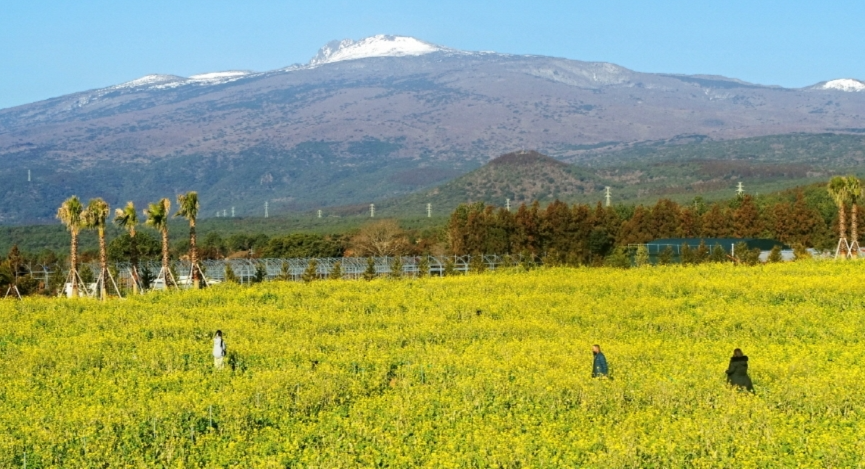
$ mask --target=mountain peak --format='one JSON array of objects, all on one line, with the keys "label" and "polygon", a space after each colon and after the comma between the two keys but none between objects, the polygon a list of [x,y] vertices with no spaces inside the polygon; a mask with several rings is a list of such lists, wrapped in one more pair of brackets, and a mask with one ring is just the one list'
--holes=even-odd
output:
[{"label": "mountain peak", "polygon": [[865,91],[865,83],[859,80],[847,78],[839,79],[828,81],[819,86],[820,89],[829,90],[835,90],[849,92],[860,92]]},{"label": "mountain peak", "polygon": [[404,36],[376,35],[356,41],[349,39],[338,41],[331,41],[319,50],[318,54],[310,60],[309,65],[315,66],[342,61],[376,57],[390,57],[417,56],[440,51],[445,51],[450,49],[435,45],[412,37]]}]

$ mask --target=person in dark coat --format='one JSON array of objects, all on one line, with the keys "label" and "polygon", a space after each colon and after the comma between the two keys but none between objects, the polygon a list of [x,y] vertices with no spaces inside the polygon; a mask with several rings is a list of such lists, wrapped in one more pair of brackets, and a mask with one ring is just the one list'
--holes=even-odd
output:
[{"label": "person in dark coat", "polygon": [[606,359],[604,355],[601,351],[599,345],[596,344],[592,346],[592,351],[594,356],[593,361],[592,376],[593,378],[600,377],[607,377],[609,373],[608,366]]},{"label": "person in dark coat", "polygon": [[726,371],[728,384],[735,386],[741,389],[743,388],[748,391],[753,392],[753,384],[747,372],[748,370],[748,357],[744,355],[740,348],[736,348],[730,360],[729,366]]}]

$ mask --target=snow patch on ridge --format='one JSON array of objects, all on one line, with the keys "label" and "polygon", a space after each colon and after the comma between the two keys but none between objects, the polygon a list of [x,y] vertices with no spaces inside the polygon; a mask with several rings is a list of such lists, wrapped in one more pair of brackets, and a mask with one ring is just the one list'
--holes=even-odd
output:
[{"label": "snow patch on ridge", "polygon": [[132,88],[146,86],[156,85],[186,80],[184,78],[176,75],[160,74],[152,74],[111,87],[111,88],[115,89]]},{"label": "snow patch on ridge", "polygon": [[825,82],[820,88],[826,90],[835,90],[847,92],[860,92],[865,91],[865,83],[855,79],[844,78],[846,79],[838,79]]},{"label": "snow patch on ridge", "polygon": [[412,37],[402,36],[377,35],[356,41],[346,39],[339,41],[331,41],[319,50],[318,54],[307,64],[312,67],[320,65],[342,61],[376,57],[393,57],[416,56],[442,51],[455,51],[453,50],[422,41]]},{"label": "snow patch on ridge", "polygon": [[215,72],[193,75],[189,77],[189,81],[212,84],[229,82],[252,74],[248,71],[224,71],[222,72]]}]

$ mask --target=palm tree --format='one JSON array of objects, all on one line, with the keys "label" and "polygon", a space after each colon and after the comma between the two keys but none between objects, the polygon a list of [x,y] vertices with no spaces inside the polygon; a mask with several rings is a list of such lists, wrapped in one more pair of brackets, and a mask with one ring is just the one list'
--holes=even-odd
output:
[{"label": "palm tree", "polygon": [[83,207],[79,198],[73,195],[62,203],[58,210],[56,216],[67,228],[71,234],[70,265],[71,289],[71,294],[73,298],[78,296],[78,286],[77,259],[78,237],[79,232],[82,225],[82,216]]},{"label": "palm tree", "polygon": [[168,228],[168,223],[170,208],[170,199],[164,198],[158,202],[149,204],[148,208],[144,210],[144,214],[148,217],[144,224],[162,233],[162,269],[160,274],[163,278],[165,287],[168,287],[168,279],[171,274],[169,268],[169,251]]},{"label": "palm tree", "polygon": [[197,215],[200,208],[196,191],[191,191],[184,194],[178,195],[177,199],[179,207],[174,216],[187,218],[189,220],[190,232],[190,251],[191,273],[192,284],[195,289],[199,288],[199,268],[197,264],[196,232],[195,229]]},{"label": "palm tree", "polygon": [[860,180],[856,176],[850,175],[846,177],[847,183],[847,189],[851,204],[851,218],[850,222],[851,228],[851,236],[850,249],[852,254],[857,255],[859,251],[858,236],[858,224],[857,215],[858,209],[857,204],[858,200],[862,195],[862,189]]},{"label": "palm tree", "polygon": [[[849,248],[846,238],[845,209],[846,204],[849,198],[847,179],[840,176],[835,176],[829,182],[827,188],[829,194],[832,198],[839,210],[839,242],[836,251],[836,259],[840,252],[846,257],[847,251]],[[843,253],[840,251],[844,249]]]},{"label": "palm tree", "polygon": [[100,266],[100,274],[98,278],[100,298],[104,301],[107,297],[106,290],[106,283],[108,279],[105,234],[106,222],[110,212],[110,207],[102,198],[96,198],[90,200],[83,215],[85,228],[97,230],[99,238]]},{"label": "palm tree", "polygon": [[124,229],[129,233],[130,239],[130,261],[132,265],[131,272],[133,280],[133,292],[138,294],[138,285],[139,279],[137,271],[138,261],[138,254],[137,243],[135,238],[136,232],[136,227],[139,223],[137,213],[133,202],[129,201],[123,209],[119,208],[115,209],[115,214],[114,223],[119,227]]}]

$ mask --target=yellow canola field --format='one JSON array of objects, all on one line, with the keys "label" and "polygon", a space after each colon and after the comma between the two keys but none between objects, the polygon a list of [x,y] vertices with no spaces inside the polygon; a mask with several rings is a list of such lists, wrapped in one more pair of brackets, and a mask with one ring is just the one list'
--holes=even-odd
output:
[{"label": "yellow canola field", "polygon": [[[865,465],[865,285],[860,262],[802,262],[746,268],[727,265],[673,266],[625,270],[556,268],[417,280],[323,281],[308,284],[277,282],[248,287],[225,285],[201,291],[170,292],[112,301],[37,299],[0,301],[0,467],[569,467],[860,467]],[[735,346],[749,355],[755,396],[726,387],[724,371]],[[614,379],[591,379],[591,344],[602,344]],[[230,355],[225,370],[213,371],[212,334],[217,328],[223,331]]]}]

